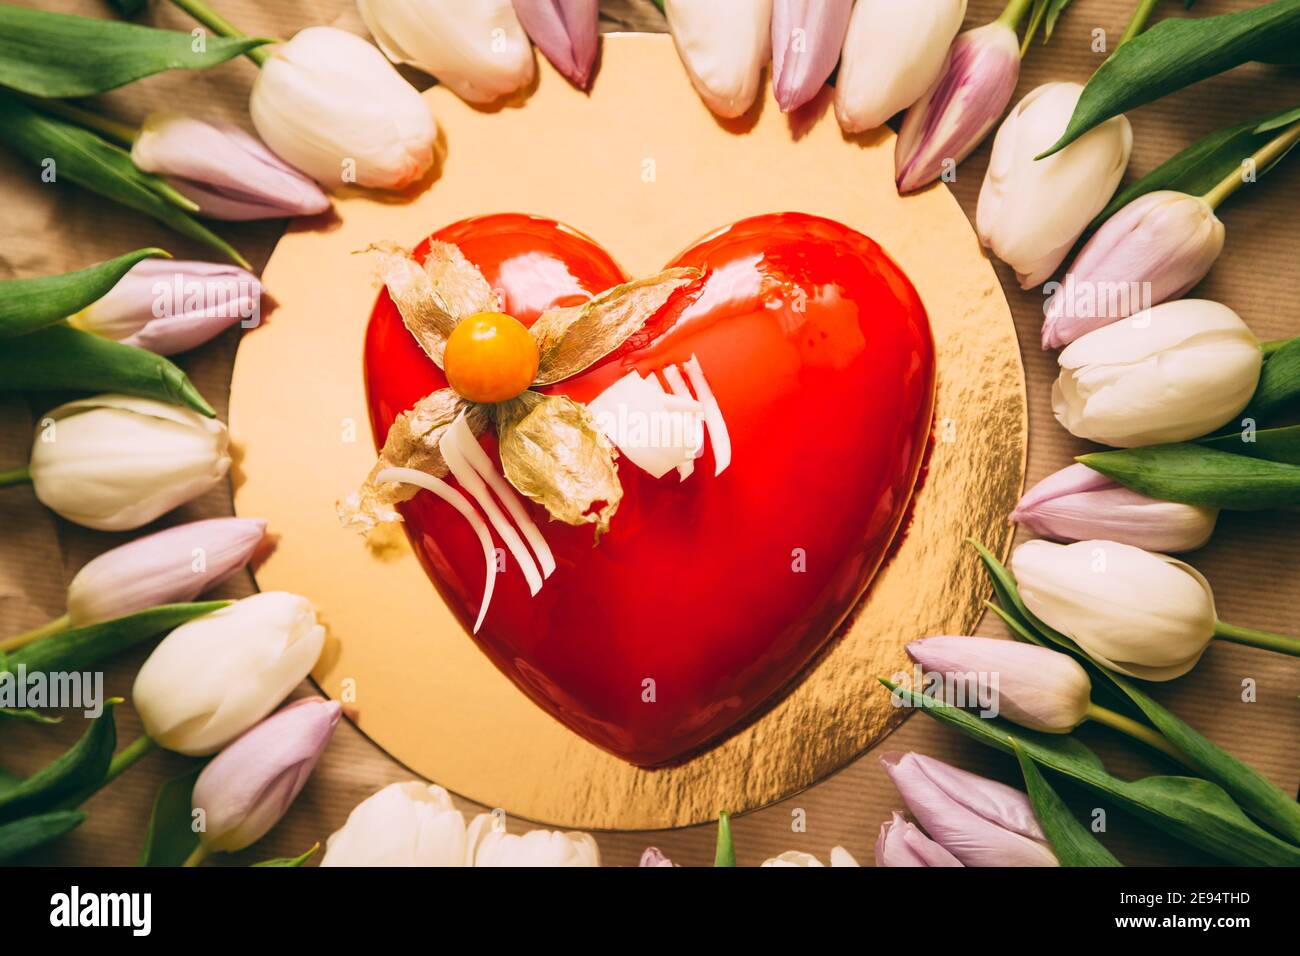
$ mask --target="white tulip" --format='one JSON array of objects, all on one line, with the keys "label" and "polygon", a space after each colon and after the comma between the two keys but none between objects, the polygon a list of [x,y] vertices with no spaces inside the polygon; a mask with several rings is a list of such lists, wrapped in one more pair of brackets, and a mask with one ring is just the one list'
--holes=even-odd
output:
[{"label": "white tulip", "polygon": [[64,404],[46,413],[37,429],[29,469],[36,496],[45,506],[71,521],[97,530],[118,531],[135,529],[216,486],[230,467],[226,426],[191,410],[153,400],[109,393]]},{"label": "white tulip", "polygon": [[149,736],[166,749],[189,755],[213,754],[273,711],[309,673],[323,649],[325,633],[309,600],[283,592],[264,592],[183,624],[162,640],[139,671],[133,690],[132,699]]},{"label": "white tulip", "polygon": [[1181,300],[1160,305],[1075,339],[1059,356],[1061,371],[1051,396],[1056,419],[1075,436],[1120,448],[1185,441],[1205,435],[1228,423],[1247,406],[1259,382],[1263,359],[1258,340],[1240,318],[1226,306],[1206,300]]},{"label": "white tulip", "polygon": [[343,827],[329,837],[321,866],[449,867],[466,865],[466,827],[463,815],[455,808],[447,791],[441,787],[413,781],[392,784],[375,793],[353,809]]},{"label": "white tulip", "polygon": [[947,59],[949,49],[965,17],[968,0],[857,0],[850,19],[836,80],[835,111],[841,126],[848,132],[862,132],[880,127],[893,115],[917,102],[937,79]]},{"label": "white tulip", "polygon": [[1040,620],[1074,640],[1092,659],[1123,674],[1151,681],[1166,681],[1182,676],[1195,666],[1214,635],[1217,619],[1213,595],[1207,580],[1191,566],[1172,558],[1115,542],[1091,540],[1062,545],[1036,539],[1020,545],[1012,555],[1010,566],[1026,606]]},{"label": "white tulip", "polygon": [[589,834],[577,832],[564,833],[555,831],[535,830],[520,834],[506,833],[497,816],[492,814],[479,814],[469,825],[467,837],[466,860],[468,865],[479,867],[596,867],[600,866],[598,845]]},{"label": "white tulip", "polygon": [[[786,851],[776,857],[765,860],[759,867],[790,868],[825,868],[823,864],[814,855],[801,851]],[[830,855],[831,867],[860,867],[855,858],[844,848],[840,846],[832,847]]]},{"label": "white tulip", "polygon": [[467,102],[478,104],[490,103],[531,83],[535,74],[533,50],[509,0],[357,0],[358,11],[378,46],[392,62],[409,64],[429,73]]},{"label": "white tulip", "polygon": [[437,127],[428,105],[372,44],[349,32],[329,27],[309,27],[274,49],[256,79],[250,101],[250,115],[260,137],[275,153],[327,187],[353,182],[366,187],[400,189],[419,179],[431,168]]},{"label": "white tulip", "polygon": [[1054,145],[1065,130],[1083,89],[1081,84],[1060,82],[1045,84],[1027,94],[1006,118],[997,134],[977,207],[977,228],[982,244],[1015,269],[1021,287],[1027,289],[1047,282],[1087,227],[1106,205],[1125,173],[1132,147],[1132,128],[1124,115],[1111,118],[1052,156],[1038,161],[1034,158]]},{"label": "white tulip", "polygon": [[681,59],[698,93],[712,112],[721,117],[733,118],[745,114],[754,102],[758,92],[763,68],[771,56],[771,22],[772,0],[667,0],[664,7],[669,27]]}]

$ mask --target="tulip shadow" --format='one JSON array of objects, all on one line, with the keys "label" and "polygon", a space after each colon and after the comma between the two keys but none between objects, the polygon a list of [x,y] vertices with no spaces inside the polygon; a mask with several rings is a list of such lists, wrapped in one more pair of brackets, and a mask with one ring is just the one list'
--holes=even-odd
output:
[{"label": "tulip shadow", "polygon": [[762,91],[755,99],[755,101],[747,111],[739,116],[729,118],[721,117],[709,111],[710,115],[720,128],[734,135],[745,135],[752,131],[760,119],[767,105],[768,98],[765,94],[766,84],[760,87]]},{"label": "tulip shadow", "polygon": [[787,114],[787,125],[794,141],[799,141],[822,119],[831,107],[834,97],[834,88],[824,84],[820,91],[809,102]]}]

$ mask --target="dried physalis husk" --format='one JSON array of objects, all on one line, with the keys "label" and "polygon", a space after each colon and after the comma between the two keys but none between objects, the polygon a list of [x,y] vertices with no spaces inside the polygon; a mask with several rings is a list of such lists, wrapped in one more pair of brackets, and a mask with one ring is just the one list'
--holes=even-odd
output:
[{"label": "dried physalis husk", "polygon": [[703,274],[694,268],[674,268],[651,277],[616,286],[577,306],[548,310],[539,317],[530,330],[538,342],[540,359],[536,385],[550,384],[577,374],[609,354],[643,326],[648,319],[661,309],[675,291],[697,280]]},{"label": "dried physalis husk", "polygon": [[407,328],[426,354],[441,368],[447,338],[462,319],[479,312],[500,311],[498,298],[477,268],[465,258],[457,246],[443,242],[432,242],[423,267],[403,249],[391,243],[374,244],[366,251],[377,253],[379,257],[378,271]]},{"label": "dried physalis husk", "polygon": [[401,521],[395,505],[414,496],[418,490],[415,486],[394,482],[375,482],[379,471],[392,467],[413,468],[437,477],[446,476],[448,468],[439,449],[439,440],[461,411],[465,409],[467,423],[477,437],[489,426],[492,412],[491,406],[473,405],[447,387],[422,399],[411,409],[398,416],[390,428],[378,460],[361,488],[336,504],[340,519],[346,527],[367,534],[383,523]]},{"label": "dried physalis husk", "polygon": [[[595,524],[597,537],[606,532],[623,494],[617,475],[616,450],[596,426],[587,407],[564,396],[545,396],[528,390],[515,399],[497,406],[497,425],[501,463],[505,476],[520,493],[545,507],[553,518],[571,525]],[[591,511],[595,504],[603,503],[599,509]]]}]

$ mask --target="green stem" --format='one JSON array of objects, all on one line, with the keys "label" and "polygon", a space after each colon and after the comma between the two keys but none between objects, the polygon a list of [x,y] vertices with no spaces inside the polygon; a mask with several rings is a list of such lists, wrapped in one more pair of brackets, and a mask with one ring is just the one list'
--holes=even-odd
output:
[{"label": "green stem", "polygon": [[1017,31],[1025,15],[1032,5],[1033,0],[1010,0],[995,22],[1004,25],[1012,30]]},{"label": "green stem", "polygon": [[197,867],[207,858],[209,854],[204,844],[200,842],[193,852],[187,858],[182,865],[184,867]]},{"label": "green stem", "polygon": [[731,833],[729,812],[722,810],[719,814],[715,852],[714,867],[736,867],[734,847]]},{"label": "green stem", "polygon": [[[1251,158],[1256,178],[1267,172],[1289,152],[1300,140],[1300,121],[1283,128],[1281,133],[1254,153]],[[1237,168],[1202,197],[1212,208],[1216,208],[1239,189],[1247,183],[1242,168]]]},{"label": "green stem", "polygon": [[1116,48],[1133,39],[1144,31],[1151,16],[1160,0],[1140,0],[1130,21]]},{"label": "green stem", "polygon": [[100,786],[106,785],[132,766],[142,758],[155,750],[158,746],[153,739],[146,734],[142,734],[112,757],[107,773]]},{"label": "green stem", "polygon": [[1226,641],[1260,648],[1300,658],[1300,640],[1294,637],[1242,627],[1218,621],[1215,630],[1215,637]]},{"label": "green stem", "polygon": [[[241,37],[248,36],[201,0],[172,0],[172,2],[199,22],[221,36],[228,37]],[[260,67],[265,63],[270,54],[265,47],[257,47],[250,50],[245,54]]]},{"label": "green stem", "polygon": [[1086,717],[1095,722],[1114,729],[1159,751],[1179,763],[1194,769],[1190,759],[1154,729],[1115,711],[1090,703]]},{"label": "green stem", "polygon": [[0,641],[0,652],[8,653],[21,648],[36,641],[68,629],[71,623],[69,614],[65,614],[42,625]]},{"label": "green stem", "polygon": [[1270,357],[1280,350],[1284,347],[1300,339],[1300,337],[1265,342],[1261,344],[1260,348],[1266,358]]},{"label": "green stem", "polygon": [[4,470],[0,470],[0,488],[29,483],[31,480],[30,470],[28,466],[21,467]]}]

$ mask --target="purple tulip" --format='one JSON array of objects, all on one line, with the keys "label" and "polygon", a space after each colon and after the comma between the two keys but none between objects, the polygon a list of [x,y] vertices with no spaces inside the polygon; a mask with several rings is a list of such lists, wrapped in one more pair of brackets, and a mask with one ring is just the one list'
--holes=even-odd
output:
[{"label": "purple tulip", "polygon": [[590,85],[598,47],[598,0],[512,0],[516,14],[527,35],[557,69],[580,89],[587,89]]},{"label": "purple tulip", "polygon": [[202,216],[224,220],[250,220],[320,214],[330,208],[330,200],[313,181],[272,153],[260,140],[235,125],[209,122],[175,113],[150,113],[132,148],[131,157],[138,169],[166,176],[179,191],[198,205]]},{"label": "purple tulip", "polygon": [[181,261],[157,258],[139,261],[106,295],[67,321],[78,329],[168,356],[201,345],[237,322],[253,328],[260,320],[262,285],[255,275],[232,265],[195,261]]},{"label": "purple tulip", "polygon": [[1059,866],[1034,815],[1029,799],[1020,791],[916,753],[886,753],[880,760],[911,812],[930,836],[967,867]]},{"label": "purple tulip", "polygon": [[948,168],[954,168],[982,142],[1005,111],[1014,92],[1020,72],[1019,42],[1015,31],[999,21],[957,35],[938,79],[918,102],[906,112],[896,145],[896,180],[899,193],[913,192],[940,178]]},{"label": "purple tulip", "polygon": [[847,31],[853,0],[774,0],[772,16],[773,89],[782,112],[790,112],[809,102],[821,89],[838,62]]},{"label": "purple tulip", "polygon": [[670,859],[665,856],[657,847],[648,847],[643,853],[639,862],[639,867],[671,867],[675,866]]},{"label": "purple tulip", "polygon": [[264,536],[265,520],[229,517],[197,521],[177,526],[138,539],[105,552],[84,565],[68,585],[67,606],[72,626],[80,626],[127,615],[163,604],[188,602],[234,574],[247,563]]},{"label": "purple tulip", "polygon": [[236,852],[259,840],[281,819],[308,779],[330,739],[342,712],[338,702],[309,697],[292,703],[253,727],[222,750],[204,769],[195,783],[191,807],[203,811],[205,824],[199,838],[207,852]]},{"label": "purple tulip", "polygon": [[1042,338],[1043,348],[1061,348],[1087,333],[1169,300],[1180,298],[1200,282],[1212,267],[1224,247],[1225,229],[1212,208],[1203,198],[1165,189],[1143,195],[1112,215],[1085,245],[1046,304]]},{"label": "purple tulip", "polygon": [[1070,656],[1050,649],[1014,641],[967,636],[937,636],[913,642],[906,647],[908,655],[928,674],[943,675],[947,688],[959,690],[965,697],[956,704],[970,707],[975,703],[968,683],[972,678],[985,681],[992,696],[989,709],[996,715],[1035,731],[1068,734],[1087,719],[1091,700],[1091,681],[1082,666]]},{"label": "purple tulip", "polygon": [[1075,463],[1045,478],[1023,496],[1010,518],[1045,538],[1067,542],[1097,539],[1113,541],[1156,552],[1173,553],[1195,550],[1207,542],[1214,531],[1219,509],[1157,500],[1127,488],[1080,463]]},{"label": "purple tulip", "polygon": [[875,862],[878,867],[963,867],[962,863],[939,844],[929,838],[912,823],[906,820],[901,813],[894,811],[890,821],[881,825],[875,848]]}]

